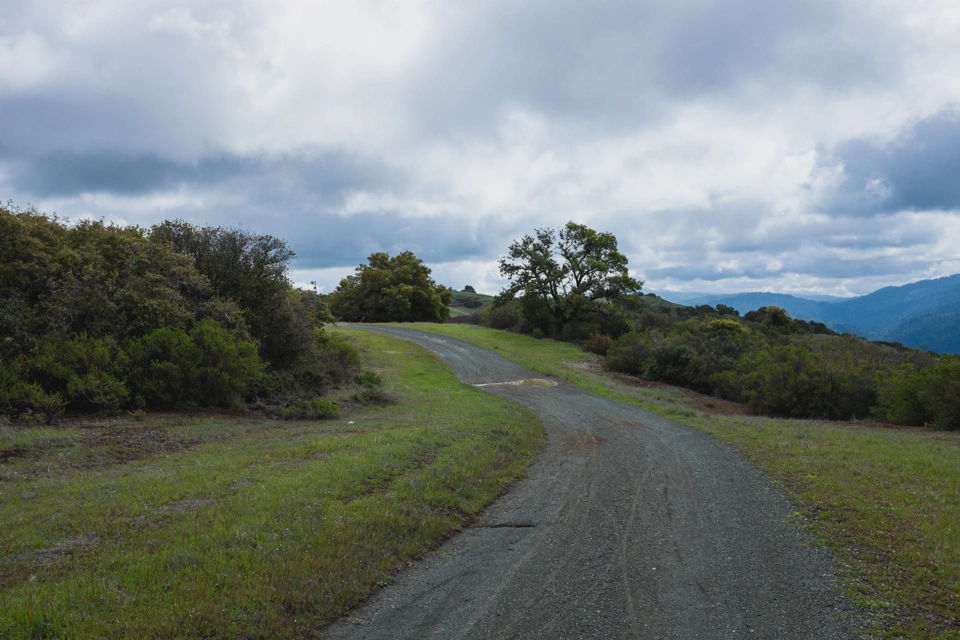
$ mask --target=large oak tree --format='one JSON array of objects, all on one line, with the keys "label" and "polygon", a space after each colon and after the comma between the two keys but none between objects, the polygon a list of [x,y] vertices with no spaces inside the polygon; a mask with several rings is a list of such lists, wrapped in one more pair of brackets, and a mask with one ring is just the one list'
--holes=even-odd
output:
[{"label": "large oak tree", "polygon": [[498,297],[500,304],[519,297],[523,315],[534,327],[547,324],[555,330],[589,314],[609,310],[615,302],[627,295],[639,292],[643,283],[629,276],[626,256],[618,251],[616,236],[611,233],[599,233],[583,225],[570,222],[560,229],[538,229],[533,236],[527,235],[510,245],[507,256],[499,260],[500,274],[511,281]]}]

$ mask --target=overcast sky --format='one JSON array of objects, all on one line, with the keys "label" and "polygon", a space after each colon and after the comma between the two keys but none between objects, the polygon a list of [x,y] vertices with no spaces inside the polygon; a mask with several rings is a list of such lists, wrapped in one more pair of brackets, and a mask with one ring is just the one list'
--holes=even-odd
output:
[{"label": "overcast sky", "polygon": [[90,217],[146,226],[174,216],[200,224],[237,226],[286,239],[297,253],[292,274],[298,284],[316,280],[326,292],[374,251],[413,251],[431,265],[437,282],[494,293],[502,284],[495,265],[513,238],[572,220],[615,234],[646,289],[722,292],[759,290],[847,295],[960,272],[960,5],[955,0],[657,1],[350,0],[246,2],[122,0],[29,0],[0,4],[0,197],[74,220]]}]

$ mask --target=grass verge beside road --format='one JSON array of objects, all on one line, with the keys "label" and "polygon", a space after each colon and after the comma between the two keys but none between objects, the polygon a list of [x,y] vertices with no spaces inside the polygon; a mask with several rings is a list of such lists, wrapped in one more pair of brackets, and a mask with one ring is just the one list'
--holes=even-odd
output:
[{"label": "grass verge beside road", "polygon": [[420,347],[376,333],[344,331],[361,349],[364,365],[379,372],[400,404],[345,411],[338,420],[285,422],[239,416],[147,416],[146,420],[115,419],[61,428],[0,427],[0,638],[75,637],[235,637],[258,638],[311,636],[328,619],[363,597],[412,558],[456,531],[522,473],[543,437],[537,419],[515,405],[459,383],[446,366]]},{"label": "grass verge beside road", "polygon": [[627,402],[707,432],[736,448],[781,485],[801,511],[798,515],[836,552],[850,596],[875,618],[874,636],[960,638],[960,433],[757,417],[705,415],[684,405],[684,395],[678,391],[635,388],[586,371],[584,366],[597,358],[571,345],[467,325],[423,325],[410,326],[465,340],[492,349],[527,368],[611,398]]}]

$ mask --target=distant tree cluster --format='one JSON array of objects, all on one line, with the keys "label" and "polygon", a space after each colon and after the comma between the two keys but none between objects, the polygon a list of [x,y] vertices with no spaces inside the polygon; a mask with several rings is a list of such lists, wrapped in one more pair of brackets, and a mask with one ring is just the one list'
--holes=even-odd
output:
[{"label": "distant tree cluster", "polygon": [[453,298],[454,291],[442,285],[437,285],[430,276],[431,270],[409,250],[392,257],[386,253],[380,252],[369,255],[368,264],[358,266],[355,274],[344,278],[329,298],[330,311],[339,319],[351,322],[444,322],[449,316],[449,306]]},{"label": "distant tree cluster", "polygon": [[319,393],[336,381],[354,376],[358,361],[356,353],[327,336],[321,327],[330,314],[317,294],[291,289],[286,264],[294,254],[282,240],[232,229],[197,227],[181,221],[165,222],[148,230],[85,220],[72,226],[57,218],[8,206],[0,208],[0,414],[48,417],[67,409],[113,412],[121,409],[238,406],[245,399],[274,399]]}]

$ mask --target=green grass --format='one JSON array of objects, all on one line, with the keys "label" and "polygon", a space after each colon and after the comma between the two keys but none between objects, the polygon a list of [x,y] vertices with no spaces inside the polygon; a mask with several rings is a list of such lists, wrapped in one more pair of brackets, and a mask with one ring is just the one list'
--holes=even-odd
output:
[{"label": "green grass", "polygon": [[313,635],[322,623],[359,600],[423,550],[435,545],[467,522],[522,473],[542,439],[541,427],[532,415],[509,403],[460,383],[440,361],[415,345],[367,332],[343,332],[361,348],[365,365],[377,371],[401,403],[390,407],[346,408],[338,419],[326,421],[280,421],[226,415],[148,416],[145,420],[117,419],[64,428],[0,428],[0,489],[0,638],[80,637],[275,638]]},{"label": "green grass", "polygon": [[411,325],[492,348],[519,364],[602,395],[639,406],[712,434],[741,452],[785,489],[799,509],[798,515],[833,550],[840,563],[849,593],[877,621],[870,635],[886,637],[960,638],[960,434],[821,422],[703,414],[684,405],[682,393],[634,388],[586,371],[584,367],[596,359],[572,345],[465,325],[423,325]]}]

